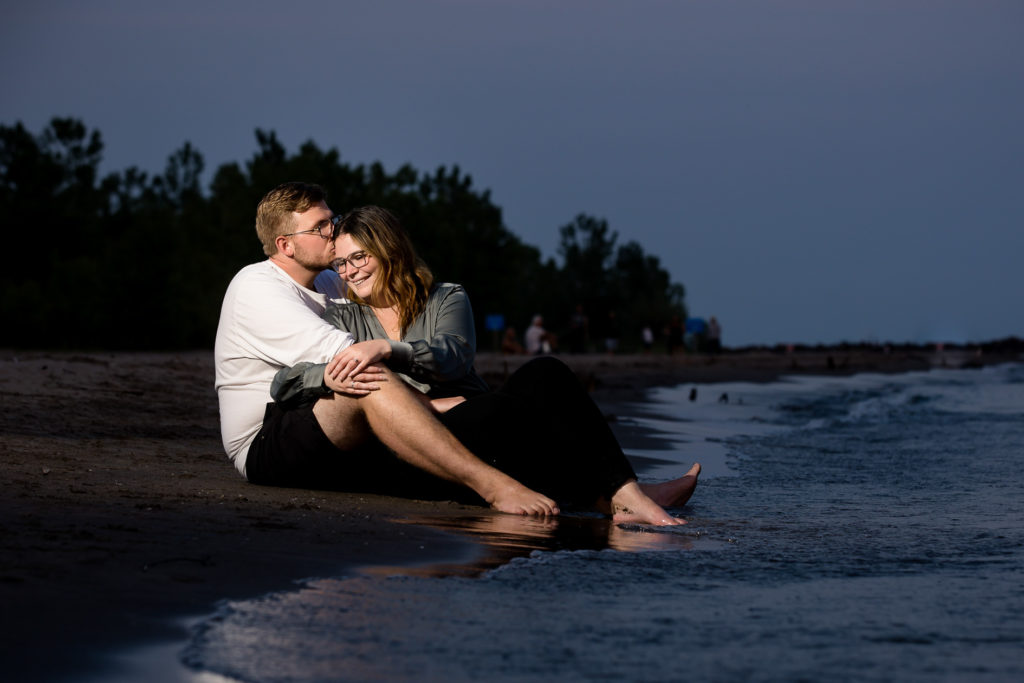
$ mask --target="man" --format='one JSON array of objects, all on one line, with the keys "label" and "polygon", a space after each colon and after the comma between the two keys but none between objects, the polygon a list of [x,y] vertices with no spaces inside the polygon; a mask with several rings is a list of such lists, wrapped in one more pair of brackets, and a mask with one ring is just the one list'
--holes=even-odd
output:
[{"label": "man", "polygon": [[328,207],[322,187],[301,183],[286,183],[266,194],[257,209],[256,230],[268,260],[242,268],[225,292],[215,345],[216,380],[224,448],[240,473],[255,484],[362,489],[372,477],[374,484],[407,482],[424,473],[470,488],[496,510],[517,514],[558,514],[557,504],[473,456],[431,413],[413,393],[387,369],[376,364],[343,385],[325,377],[325,395],[311,404],[285,410],[270,402],[269,389],[277,370],[303,361],[324,362],[353,343],[353,337],[321,319],[328,297],[341,298],[341,285],[336,276],[325,272],[334,257],[334,229],[337,219]]},{"label": "man", "polygon": [[531,355],[538,355],[544,352],[544,343],[547,337],[547,333],[543,326],[543,318],[539,315],[535,315],[532,320],[530,326],[527,330],[524,336],[526,352]]}]

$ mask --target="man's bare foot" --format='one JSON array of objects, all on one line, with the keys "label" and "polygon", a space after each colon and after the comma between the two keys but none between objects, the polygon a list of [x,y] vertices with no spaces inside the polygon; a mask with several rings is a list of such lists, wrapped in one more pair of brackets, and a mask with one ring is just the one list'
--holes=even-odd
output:
[{"label": "man's bare foot", "polygon": [[671,516],[659,505],[642,491],[635,479],[622,486],[613,496],[611,502],[611,510],[613,521],[618,522],[645,524],[660,526],[679,525],[686,524],[686,521]]},{"label": "man's bare foot", "polygon": [[560,511],[555,501],[520,484],[511,479],[511,482],[497,490],[493,496],[487,499],[491,507],[496,510],[504,513],[520,515],[534,515],[545,516],[558,515]]},{"label": "man's bare foot", "polygon": [[696,462],[684,476],[668,481],[654,484],[646,483],[639,484],[640,489],[658,505],[666,507],[675,507],[683,505],[688,501],[694,492],[701,469],[700,464]]}]

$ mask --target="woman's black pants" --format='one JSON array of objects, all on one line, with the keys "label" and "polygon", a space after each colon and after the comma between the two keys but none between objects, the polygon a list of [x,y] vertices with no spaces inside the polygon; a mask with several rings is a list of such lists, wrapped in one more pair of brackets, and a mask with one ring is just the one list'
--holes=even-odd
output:
[{"label": "woman's black pants", "polygon": [[470,398],[440,416],[440,421],[474,454],[525,485],[565,504],[590,505],[600,498],[608,499],[621,486],[636,476],[603,415],[570,368],[555,357],[540,357],[523,364],[498,390]]}]

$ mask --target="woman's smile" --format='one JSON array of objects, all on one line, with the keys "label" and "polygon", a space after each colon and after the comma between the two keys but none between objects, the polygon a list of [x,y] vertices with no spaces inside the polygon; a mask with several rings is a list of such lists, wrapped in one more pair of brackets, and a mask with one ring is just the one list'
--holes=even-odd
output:
[{"label": "woman's smile", "polygon": [[363,286],[370,278],[371,276],[360,273],[354,273],[348,276],[347,284],[357,292],[361,297],[366,298],[359,290],[363,288]]}]

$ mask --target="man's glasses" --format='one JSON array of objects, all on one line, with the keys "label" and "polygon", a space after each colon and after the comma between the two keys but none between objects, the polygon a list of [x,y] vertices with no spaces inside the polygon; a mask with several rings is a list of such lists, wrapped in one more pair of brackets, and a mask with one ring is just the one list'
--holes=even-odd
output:
[{"label": "man's glasses", "polygon": [[341,221],[342,216],[336,214],[330,218],[318,222],[312,229],[280,235],[284,237],[302,234],[314,234],[323,239],[332,239],[336,236],[335,233]]},{"label": "man's glasses", "polygon": [[352,265],[355,269],[365,265],[370,255],[366,251],[361,251],[353,254],[346,258],[339,258],[332,261],[331,266],[340,273],[343,273],[347,265]]}]

